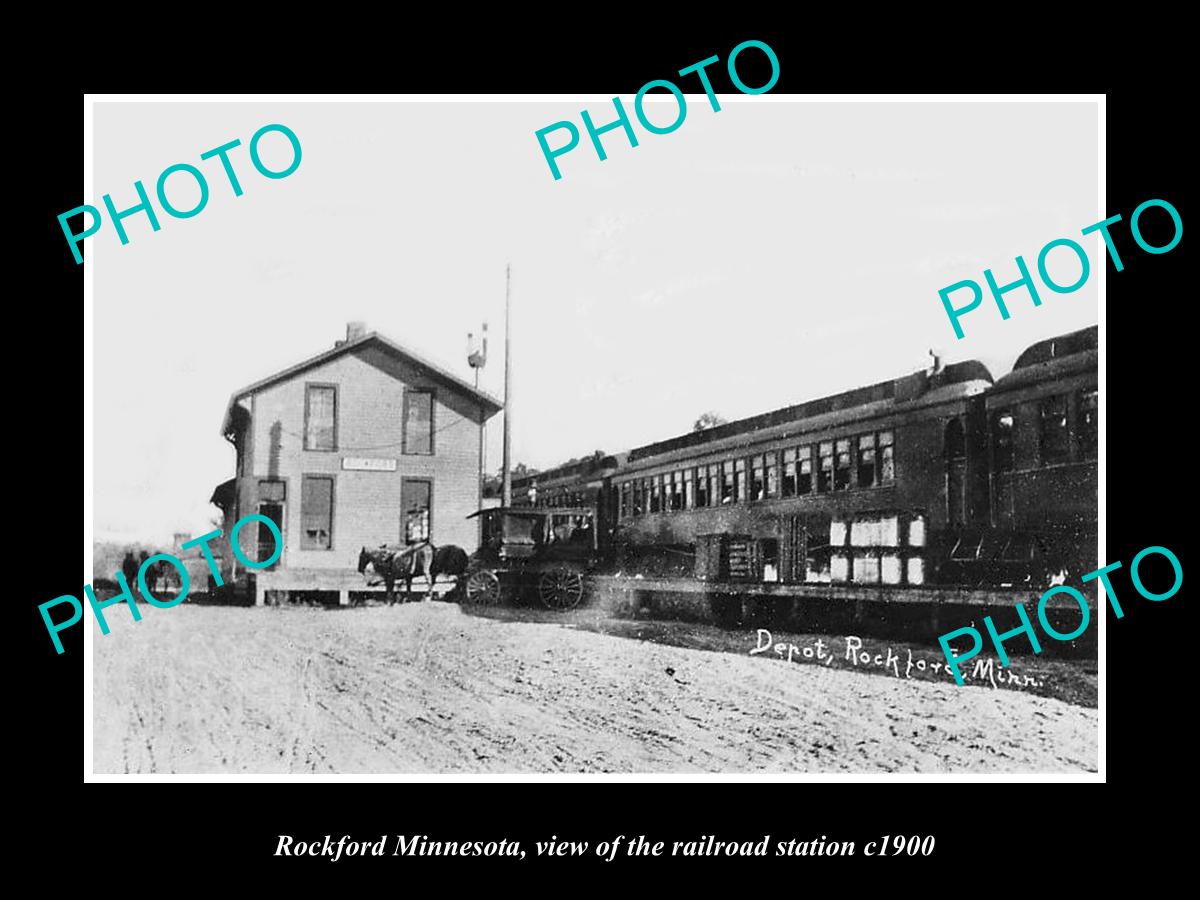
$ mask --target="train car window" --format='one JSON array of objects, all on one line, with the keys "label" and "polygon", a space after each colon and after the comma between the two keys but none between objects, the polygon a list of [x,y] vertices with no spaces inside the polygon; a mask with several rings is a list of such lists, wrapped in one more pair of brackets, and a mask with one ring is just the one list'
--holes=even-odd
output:
[{"label": "train car window", "polygon": [[779,493],[779,456],[777,452],[771,452],[766,455],[766,496],[770,498],[778,497]]},{"label": "train car window", "polygon": [[875,441],[875,434],[861,435],[858,439],[858,470],[857,474],[859,487],[872,487],[877,484],[876,477],[877,473]]},{"label": "train car window", "polygon": [[735,495],[733,461],[727,461],[722,464],[721,471],[721,503],[724,504],[735,502]]},{"label": "train car window", "polygon": [[632,509],[631,483],[627,482],[623,482],[620,486],[619,493],[619,514],[622,519],[630,516]]},{"label": "train car window", "polygon": [[827,492],[831,490],[833,478],[833,442],[821,442],[818,449],[819,461],[818,482],[817,487],[819,492]]},{"label": "train car window", "polygon": [[662,475],[658,475],[651,477],[650,513],[654,513],[662,511]]},{"label": "train car window", "polygon": [[962,425],[958,418],[953,418],[946,425],[944,437],[944,445],[945,455],[948,460],[956,460],[966,458],[965,437]]},{"label": "train car window", "polygon": [[914,516],[909,523],[908,536],[908,546],[919,547],[925,546],[925,520],[923,516]]},{"label": "train car window", "polygon": [[747,491],[747,480],[746,463],[745,459],[739,459],[735,461],[735,467],[734,502],[741,502],[748,496]]},{"label": "train car window", "polygon": [[673,473],[666,473],[663,477],[663,503],[662,507],[663,511],[675,510],[675,484],[673,478]]},{"label": "train car window", "polygon": [[783,450],[783,478],[781,488],[781,496],[786,497],[790,497],[796,494],[797,481],[796,480],[796,451],[793,447]]},{"label": "train car window", "polygon": [[1096,459],[1098,448],[1098,395],[1096,390],[1082,392],[1079,399],[1080,429],[1079,433],[1080,449],[1081,456],[1085,459]]},{"label": "train car window", "polygon": [[834,479],[834,490],[844,490],[849,488],[851,480],[851,442],[848,438],[836,441],[836,463]]},{"label": "train car window", "polygon": [[760,455],[754,457],[752,461],[750,488],[750,499],[757,501],[765,498],[765,457]]},{"label": "train car window", "polygon": [[1070,457],[1070,446],[1067,411],[1067,397],[1062,395],[1042,399],[1041,407],[1041,464],[1046,465],[1067,462]]},{"label": "train car window", "polygon": [[997,472],[1008,472],[1013,470],[1015,461],[1014,452],[1014,419],[1012,413],[1007,411],[998,411],[993,415],[992,428],[993,450],[994,465]]},{"label": "train car window", "polygon": [[762,581],[767,582],[776,582],[780,581],[779,572],[779,540],[771,538],[760,540],[759,551],[761,561]]},{"label": "train car window", "polygon": [[879,484],[891,484],[894,480],[894,455],[893,432],[887,431],[878,433],[878,448],[880,469],[879,474]]},{"label": "train car window", "polygon": [[672,479],[674,487],[671,497],[671,507],[672,511],[678,511],[684,509],[684,473],[681,471],[677,471],[672,474]]},{"label": "train car window", "polygon": [[708,484],[707,467],[701,466],[696,469],[695,506],[698,508],[703,508],[709,506],[709,491]]},{"label": "train car window", "polygon": [[805,445],[798,448],[797,494],[802,495],[811,493],[813,487],[812,472],[812,458],[811,445]]},{"label": "train car window", "polygon": [[858,583],[874,584],[880,581],[880,556],[873,552],[855,552],[853,556],[853,580]]},{"label": "train car window", "polygon": [[642,514],[644,501],[643,496],[643,482],[639,479],[633,482],[632,493],[632,514],[635,516]]},{"label": "train car window", "polygon": [[695,470],[689,469],[680,474],[684,480],[684,488],[683,509],[689,509],[695,508],[695,482],[694,480]]}]

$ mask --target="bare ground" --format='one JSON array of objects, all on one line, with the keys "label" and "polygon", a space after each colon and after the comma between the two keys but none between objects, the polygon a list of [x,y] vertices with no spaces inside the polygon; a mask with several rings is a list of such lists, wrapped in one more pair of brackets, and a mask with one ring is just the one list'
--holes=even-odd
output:
[{"label": "bare ground", "polygon": [[182,606],[171,610],[147,609],[140,624],[113,616],[111,635],[94,634],[94,766],[97,773],[722,772],[1082,772],[1096,769],[1097,711],[1022,691],[973,688],[640,641],[545,622],[509,621],[467,615],[455,604],[434,602],[348,610]]}]

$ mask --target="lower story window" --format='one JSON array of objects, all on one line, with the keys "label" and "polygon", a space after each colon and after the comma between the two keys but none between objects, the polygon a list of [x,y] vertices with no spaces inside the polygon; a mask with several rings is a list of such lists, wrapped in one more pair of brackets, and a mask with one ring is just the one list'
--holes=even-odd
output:
[{"label": "lower story window", "polygon": [[431,502],[432,484],[429,480],[404,479],[401,491],[401,512],[402,538],[407,544],[420,543],[431,539]]},{"label": "lower story window", "polygon": [[301,550],[323,550],[332,549],[333,491],[334,481],[333,476],[314,475],[304,475],[302,481],[301,506]]}]

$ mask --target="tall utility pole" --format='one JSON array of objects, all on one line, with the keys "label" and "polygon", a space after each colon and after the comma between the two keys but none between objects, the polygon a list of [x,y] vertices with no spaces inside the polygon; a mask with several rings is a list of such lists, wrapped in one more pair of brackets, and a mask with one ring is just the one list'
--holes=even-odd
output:
[{"label": "tall utility pole", "polygon": [[[480,388],[481,369],[486,365],[488,342],[486,320],[482,327],[481,345],[476,345],[473,333],[468,333],[467,363],[474,370],[475,387],[478,392]],[[477,509],[483,509],[483,491],[485,476],[485,447],[486,413],[482,403],[479,412],[477,494]],[[478,541],[482,546],[483,530],[483,521],[481,516],[478,520]]]},{"label": "tall utility pole", "polygon": [[512,493],[510,459],[512,406],[511,373],[511,320],[510,316],[511,304],[510,296],[511,264],[507,264],[506,269],[505,343],[504,415],[503,428],[502,491],[501,505],[506,508],[512,506]]}]

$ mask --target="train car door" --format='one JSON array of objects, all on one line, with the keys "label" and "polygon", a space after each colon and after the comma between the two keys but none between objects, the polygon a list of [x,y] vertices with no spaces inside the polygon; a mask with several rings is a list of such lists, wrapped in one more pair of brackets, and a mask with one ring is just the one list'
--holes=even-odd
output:
[{"label": "train car door", "polygon": [[947,522],[950,526],[964,525],[966,521],[966,502],[967,498],[966,483],[966,443],[961,419],[955,418],[948,422],[945,429],[944,448],[947,469],[946,478]]}]

